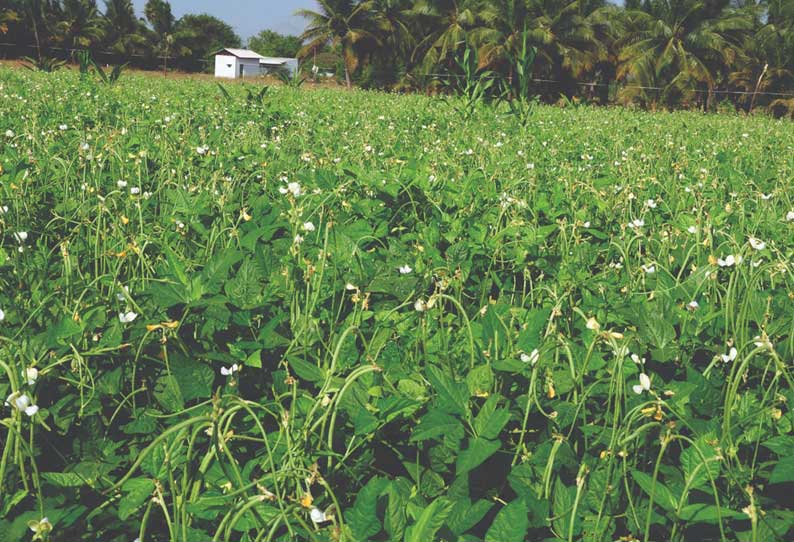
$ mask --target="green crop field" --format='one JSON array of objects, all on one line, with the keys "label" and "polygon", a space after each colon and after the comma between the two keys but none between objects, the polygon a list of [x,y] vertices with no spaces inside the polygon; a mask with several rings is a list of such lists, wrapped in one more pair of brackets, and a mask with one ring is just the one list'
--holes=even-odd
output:
[{"label": "green crop field", "polygon": [[112,86],[67,70],[51,74],[1,69],[0,79],[0,395],[0,540],[140,542],[271,541],[519,542],[524,541],[782,541],[794,538],[794,123],[767,118],[636,111],[612,108],[537,106],[523,123],[503,105],[465,104],[460,100],[363,92],[260,87],[126,75]]}]

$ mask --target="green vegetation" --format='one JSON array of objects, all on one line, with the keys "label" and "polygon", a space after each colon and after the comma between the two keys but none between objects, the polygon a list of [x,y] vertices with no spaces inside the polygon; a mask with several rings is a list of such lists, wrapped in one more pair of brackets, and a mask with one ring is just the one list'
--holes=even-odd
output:
[{"label": "green vegetation", "polygon": [[651,108],[672,107],[714,109],[720,101],[745,110],[762,104],[780,115],[794,112],[794,0],[739,1],[721,0],[629,0],[624,7],[601,0],[322,0],[317,11],[299,11],[307,20],[303,55],[325,44],[344,54],[345,70],[362,85],[425,90],[462,75],[455,62],[467,47],[478,49],[479,68],[494,71],[507,78],[514,76],[510,60],[524,48],[524,32],[528,33],[528,46],[538,51],[530,67],[534,93],[553,103],[562,95],[603,104],[614,102]]},{"label": "green vegetation", "polygon": [[[761,107],[777,116],[794,116],[794,0],[629,0],[613,3],[606,0],[320,0],[315,10],[297,10],[308,26],[300,37],[285,36],[266,29],[248,40],[248,47],[266,55],[291,57],[296,54],[303,60],[306,73],[315,65],[323,71],[333,71],[349,85],[405,91],[439,92],[454,86],[454,80],[464,76],[458,62],[468,48],[477,50],[478,68],[509,80],[515,76],[512,60],[526,47],[537,51],[525,73],[533,94],[548,103],[573,99],[600,104],[618,103],[654,109],[685,108],[712,111],[721,106],[746,111]],[[147,0],[145,10],[146,21],[136,19],[130,0],[107,0],[102,14],[95,0],[0,0],[0,31],[10,43],[31,44],[31,36],[45,51],[51,46],[114,52],[124,63],[134,55],[148,66],[173,64],[187,71],[207,69],[210,54],[220,47],[238,47],[243,42],[226,23],[212,16],[188,14],[175,21],[167,0]]]},{"label": "green vegetation", "polygon": [[[523,99],[508,102],[279,87],[274,89],[125,75],[109,86],[98,73],[5,71],[0,71],[0,391],[0,541],[315,541],[484,542],[642,540],[772,542],[794,537],[794,380],[794,268],[793,126],[788,121],[684,112],[645,113],[575,104],[554,108]],[[519,65],[534,59],[524,46]]]}]

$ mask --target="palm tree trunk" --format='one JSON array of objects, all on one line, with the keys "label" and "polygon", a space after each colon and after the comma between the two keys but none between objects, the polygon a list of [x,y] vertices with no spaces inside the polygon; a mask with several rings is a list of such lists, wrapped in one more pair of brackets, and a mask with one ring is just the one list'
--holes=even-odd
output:
[{"label": "palm tree trunk", "polygon": [[41,54],[41,49],[40,40],[35,17],[32,8],[28,11],[30,12],[31,20],[33,25],[34,37],[35,37],[38,59],[40,62],[42,57]]}]

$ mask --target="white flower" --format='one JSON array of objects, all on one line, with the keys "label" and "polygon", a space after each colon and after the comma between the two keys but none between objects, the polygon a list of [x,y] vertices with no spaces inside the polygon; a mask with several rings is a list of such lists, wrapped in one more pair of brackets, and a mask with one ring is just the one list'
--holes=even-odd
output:
[{"label": "white flower", "polygon": [[687,305],[687,309],[691,311],[696,311],[699,307],[699,303],[695,300],[691,300]]},{"label": "white flower", "polygon": [[132,195],[136,195],[140,194],[141,191],[139,187],[135,186],[137,187],[131,187],[130,190],[130,194]]},{"label": "white flower", "polygon": [[0,311],[0,322],[2,322],[5,318],[5,314],[3,310],[1,308]]},{"label": "white flower", "polygon": [[754,237],[749,237],[749,242],[752,247],[756,250],[762,250],[766,247],[766,243]]},{"label": "white flower", "polygon": [[786,221],[789,222],[794,222],[794,211],[788,211],[785,217]]},{"label": "white flower", "polygon": [[772,198],[773,197],[773,193],[767,194],[762,193],[761,196],[762,199],[764,200],[768,200]]},{"label": "white flower", "polygon": [[32,520],[27,523],[29,527],[32,532],[36,533],[37,537],[33,537],[36,539],[43,539],[54,529],[47,517],[45,517],[38,521]]},{"label": "white flower", "polygon": [[596,317],[590,317],[586,322],[586,328],[592,330],[598,331],[600,329],[600,325],[595,318]]},{"label": "white flower", "polygon": [[655,265],[653,264],[643,264],[642,266],[641,264],[641,269],[647,274],[651,274],[655,273]]},{"label": "white flower", "polygon": [[26,394],[21,394],[18,392],[13,392],[6,400],[6,404],[20,411],[24,411],[27,415],[31,417],[39,411],[39,407],[33,404],[32,403],[30,397]]},{"label": "white flower", "polygon": [[127,181],[123,180],[118,180],[117,182],[117,186],[121,189],[125,188],[128,185]]},{"label": "white flower", "polygon": [[649,208],[654,209],[657,207],[657,203],[652,199],[648,199],[647,201],[646,199],[645,205]]},{"label": "white flower", "polygon": [[13,138],[15,135],[13,131],[9,129],[5,132],[5,136],[8,138]]},{"label": "white flower", "polygon": [[635,394],[641,394],[645,391],[649,391],[651,387],[650,379],[646,373],[640,373],[639,378],[639,384],[634,384],[632,388]]},{"label": "white flower", "polygon": [[522,352],[520,356],[520,360],[524,363],[528,363],[534,366],[537,362],[539,358],[539,353],[538,349],[534,349],[530,354],[527,354]]},{"label": "white flower", "polygon": [[741,261],[741,257],[737,259],[734,255],[729,255],[724,259],[718,258],[717,262],[720,267],[730,267]]},{"label": "white flower", "polygon": [[18,231],[20,232],[15,232],[13,235],[15,239],[19,244],[23,244],[28,238],[28,233],[25,231]]},{"label": "white flower", "polygon": [[754,345],[759,348],[766,348],[772,351],[773,347],[771,342],[765,333],[763,336],[755,336],[753,340],[754,340]]},{"label": "white flower", "polygon": [[295,235],[294,240],[294,244],[298,245],[302,243],[304,240],[303,236],[299,235]]},{"label": "white flower", "polygon": [[627,226],[632,229],[640,228],[641,227],[645,225],[645,223],[643,219],[633,219]]},{"label": "white flower", "polygon": [[358,287],[357,287],[351,283],[347,282],[349,283],[346,283],[345,288],[348,291],[353,291],[358,290]]},{"label": "white flower", "polygon": [[698,231],[696,226],[692,225],[687,228],[687,231],[691,234],[696,234],[697,232]]},{"label": "white flower", "polygon": [[230,367],[221,367],[220,371],[221,375],[226,376],[232,376],[235,372],[239,371],[240,367],[239,365],[235,363]]},{"label": "white flower", "polygon": [[296,198],[302,195],[303,191],[301,185],[297,182],[293,181],[288,183],[286,187],[280,187],[279,189],[280,193],[285,194],[289,193]]},{"label": "white flower", "polygon": [[33,386],[38,378],[39,373],[37,369],[33,367],[25,368],[24,376],[29,386]]},{"label": "white flower", "polygon": [[637,354],[631,353],[631,358],[634,363],[638,365],[644,365],[646,361],[646,359],[644,358],[640,358]]},{"label": "white flower", "polygon": [[589,228],[591,226],[591,222],[590,221],[586,221],[583,223],[583,227],[585,228]]},{"label": "white flower", "polygon": [[738,354],[738,352],[736,348],[735,347],[731,347],[728,354],[720,354],[721,359],[725,363],[735,360]]},{"label": "white flower", "polygon": [[328,521],[326,514],[322,511],[315,507],[312,507],[310,511],[310,517],[313,523],[317,524],[322,523]]},{"label": "white flower", "polygon": [[303,230],[307,232],[314,232],[316,229],[314,224],[310,221],[303,223]]},{"label": "white flower", "polygon": [[[121,292],[120,292],[116,294],[117,299],[120,301],[124,301],[126,298],[125,294]],[[123,287],[124,292],[129,293],[129,289],[128,285]]]},{"label": "white flower", "polygon": [[424,300],[420,299],[415,302],[414,306],[415,310],[419,312],[423,312],[427,310],[427,304]]},{"label": "white flower", "polygon": [[30,404],[30,398],[26,394],[22,394],[17,396],[13,399],[13,406],[19,410],[25,410]]},{"label": "white flower", "polygon": [[208,149],[208,148],[203,146],[199,146],[196,148],[196,152],[200,155],[205,155]]},{"label": "white flower", "polygon": [[60,124],[59,126],[59,130],[62,131],[66,131],[68,128],[69,127],[65,124]]},{"label": "white flower", "polygon": [[118,318],[119,316],[119,321],[122,323],[130,323],[134,321],[138,316],[135,312],[129,311],[125,313],[119,313]]},{"label": "white flower", "polygon": [[88,143],[85,142],[80,145],[80,149],[84,151],[88,151],[89,149],[90,148]]},{"label": "white flower", "polygon": [[403,265],[398,268],[400,274],[408,274],[412,272],[412,268],[408,265]]}]

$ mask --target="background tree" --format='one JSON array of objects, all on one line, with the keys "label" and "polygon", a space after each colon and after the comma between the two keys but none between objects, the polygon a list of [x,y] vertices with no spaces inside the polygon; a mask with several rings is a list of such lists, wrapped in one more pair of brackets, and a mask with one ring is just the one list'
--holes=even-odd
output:
[{"label": "background tree", "polygon": [[[646,103],[659,101],[668,104],[678,100],[693,98],[693,90],[704,94],[706,107],[723,70],[733,66],[743,53],[741,36],[752,28],[752,23],[744,12],[730,8],[728,0],[713,0],[709,2],[694,0],[658,0],[642,4],[642,9],[631,14],[627,33],[620,40],[621,49],[617,75],[634,83],[622,95],[629,100],[640,96]],[[660,92],[650,91],[637,87],[661,87]]]},{"label": "background tree", "polygon": [[148,36],[151,52],[158,58],[162,59],[163,73],[167,75],[168,61],[171,56],[180,57],[189,55],[192,51],[183,43],[189,36],[177,29],[175,20],[169,3],[165,0],[147,0],[144,9],[144,15],[151,28]]},{"label": "background tree", "polygon": [[249,38],[247,44],[248,48],[264,56],[292,58],[296,56],[302,45],[301,39],[297,36],[285,35],[279,33],[271,30],[263,30],[256,35]]},{"label": "background tree", "polygon": [[304,57],[328,45],[340,50],[344,60],[345,81],[348,88],[352,85],[351,75],[355,72],[362,60],[377,47],[382,44],[379,34],[386,31],[387,27],[374,9],[374,4],[370,1],[357,2],[353,0],[317,0],[321,11],[299,10],[295,13],[307,19],[308,25],[301,38],[306,43],[298,55]]},{"label": "background tree", "polygon": [[188,14],[179,19],[175,25],[175,33],[179,34],[181,45],[190,50],[189,56],[194,63],[204,62],[205,68],[210,65],[209,58],[211,53],[224,47],[241,47],[242,42],[240,37],[235,33],[231,26],[214,16],[207,14]]},{"label": "background tree", "polygon": [[71,50],[85,49],[99,43],[104,35],[104,28],[103,21],[95,0],[62,0],[60,8],[55,15],[58,21],[55,25],[56,41],[62,46]]},{"label": "background tree", "polygon": [[105,0],[106,7],[104,15],[104,44],[107,49],[126,57],[135,54],[143,53],[149,43],[145,35],[145,29],[141,21],[136,17],[131,0]]}]

